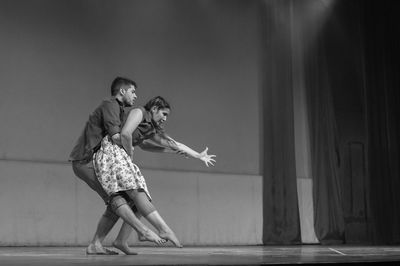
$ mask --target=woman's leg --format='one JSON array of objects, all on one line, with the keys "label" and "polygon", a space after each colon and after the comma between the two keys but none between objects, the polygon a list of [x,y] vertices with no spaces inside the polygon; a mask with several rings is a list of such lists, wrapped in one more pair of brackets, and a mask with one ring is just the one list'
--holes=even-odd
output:
[{"label": "woman's leg", "polygon": [[163,239],[162,239],[156,234],[148,228],[136,217],[131,208],[124,199],[119,196],[111,198],[110,204],[113,211],[134,229],[147,240],[155,243],[160,245],[160,244],[164,243]]},{"label": "woman's leg", "polygon": [[164,239],[169,240],[177,247],[178,247],[182,248],[183,246],[178,239],[175,234],[169,227],[158,212],[158,211],[155,210],[144,217],[159,231],[159,236]]},{"label": "woman's leg", "polygon": [[143,192],[136,190],[130,190],[125,192],[134,202],[138,210],[142,215],[147,220],[158,230],[160,237],[170,241],[177,247],[184,247],[180,243],[174,232],[171,229],[166,223],[150,201],[149,200],[145,192]]}]

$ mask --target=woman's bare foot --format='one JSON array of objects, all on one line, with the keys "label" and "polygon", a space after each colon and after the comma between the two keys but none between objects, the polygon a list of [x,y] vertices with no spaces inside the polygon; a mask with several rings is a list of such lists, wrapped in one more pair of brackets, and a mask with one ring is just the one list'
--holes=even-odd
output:
[{"label": "woman's bare foot", "polygon": [[134,250],[130,248],[126,242],[125,244],[115,241],[114,240],[113,245],[114,247],[122,251],[123,252],[127,255],[138,255],[138,253],[133,251]]},{"label": "woman's bare foot", "polygon": [[107,249],[102,246],[96,245],[92,243],[86,248],[86,254],[89,255],[118,255],[118,253],[114,251]]},{"label": "woman's bare foot", "polygon": [[161,245],[165,243],[166,242],[165,239],[162,238],[152,231],[152,230],[149,229],[142,234],[140,236],[141,239],[144,239],[140,241],[150,241],[155,243],[159,245]]},{"label": "woman's bare foot", "polygon": [[138,240],[142,242],[148,241],[145,237],[139,234],[138,235]]},{"label": "woman's bare foot", "polygon": [[176,247],[182,248],[184,246],[182,245],[181,245],[175,234],[171,231],[167,232],[160,232],[160,237],[166,240],[168,240],[172,242]]}]

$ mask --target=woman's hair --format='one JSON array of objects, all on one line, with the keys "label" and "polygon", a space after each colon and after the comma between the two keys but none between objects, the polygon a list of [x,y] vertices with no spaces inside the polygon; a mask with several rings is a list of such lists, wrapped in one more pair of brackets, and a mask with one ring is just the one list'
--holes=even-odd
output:
[{"label": "woman's hair", "polygon": [[158,108],[156,109],[164,109],[166,108],[171,109],[170,105],[164,98],[160,96],[157,96],[151,99],[145,104],[144,108],[148,111],[150,111],[154,106]]}]

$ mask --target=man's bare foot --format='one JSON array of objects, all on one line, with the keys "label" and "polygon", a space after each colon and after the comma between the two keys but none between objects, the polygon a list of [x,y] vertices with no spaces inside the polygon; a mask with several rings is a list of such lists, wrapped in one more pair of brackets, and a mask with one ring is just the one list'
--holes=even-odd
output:
[{"label": "man's bare foot", "polygon": [[182,248],[184,246],[182,245],[181,245],[175,234],[171,231],[167,232],[160,232],[160,237],[166,240],[168,240],[172,242],[176,247]]},{"label": "man's bare foot", "polygon": [[138,253],[133,251],[134,250],[130,248],[127,243],[123,244],[119,242],[115,241],[114,240],[113,245],[114,247],[120,250],[126,254],[127,255],[138,255]]},{"label": "man's bare foot", "polygon": [[152,231],[153,230],[148,229],[145,233],[140,235],[143,240],[141,241],[148,241],[153,242],[159,245],[161,245],[165,243],[166,242],[165,239],[162,238]]},{"label": "man's bare foot", "polygon": [[96,245],[92,243],[86,248],[86,254],[89,255],[118,255],[118,253],[114,251],[107,249],[102,246]]}]

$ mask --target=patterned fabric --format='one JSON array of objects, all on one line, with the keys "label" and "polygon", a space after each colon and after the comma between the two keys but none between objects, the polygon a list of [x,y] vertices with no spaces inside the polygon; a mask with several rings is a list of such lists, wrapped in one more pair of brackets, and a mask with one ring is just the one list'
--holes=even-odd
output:
[{"label": "patterned fabric", "polygon": [[93,163],[97,178],[102,185],[107,194],[110,195],[114,194],[120,191],[124,191],[134,189],[143,190],[151,200],[150,194],[148,191],[145,180],[138,167],[133,163],[131,159],[123,148],[117,145],[112,143],[109,136],[105,136],[102,141],[100,149],[94,154]]}]

